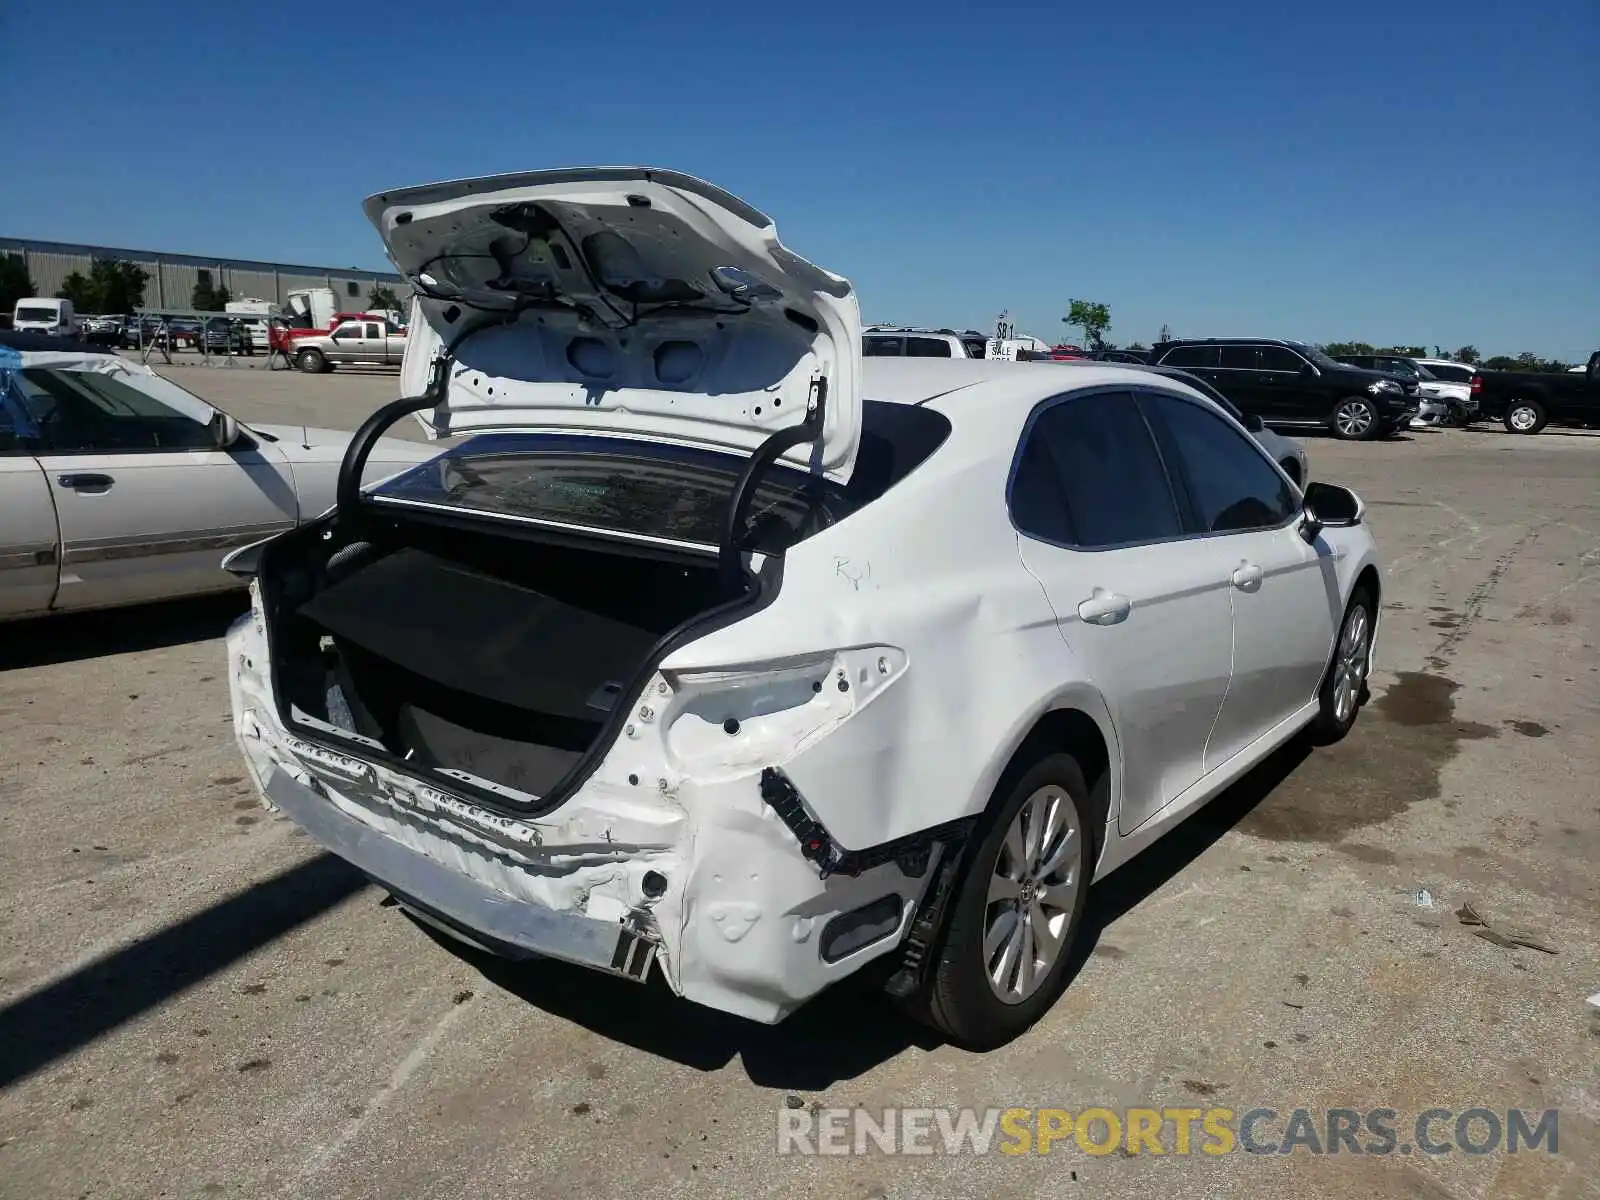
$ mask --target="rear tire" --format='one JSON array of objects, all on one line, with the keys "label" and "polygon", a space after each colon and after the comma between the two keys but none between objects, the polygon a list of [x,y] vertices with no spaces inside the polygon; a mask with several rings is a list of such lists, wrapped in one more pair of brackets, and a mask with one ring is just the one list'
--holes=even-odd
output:
[{"label": "rear tire", "polygon": [[1093,863],[1095,809],[1078,762],[1069,754],[1058,753],[1040,758],[1020,774],[1009,770],[997,790],[951,905],[949,918],[921,994],[913,1002],[915,1015],[960,1045],[991,1050],[1027,1031],[1054,1003],[1065,986],[1067,967],[1085,906]]},{"label": "rear tire", "polygon": [[318,350],[314,348],[306,348],[299,351],[295,357],[295,363],[299,370],[305,373],[324,373],[328,366],[325,356]]},{"label": "rear tire", "polygon": [[1309,729],[1315,744],[1326,745],[1339,741],[1350,731],[1361,708],[1369,698],[1368,677],[1370,671],[1373,633],[1375,629],[1375,604],[1365,587],[1356,589],[1345,612],[1325,676],[1318,693],[1319,710]]},{"label": "rear tire", "polygon": [[1508,432],[1519,434],[1536,434],[1542,431],[1548,423],[1548,416],[1542,404],[1537,400],[1530,398],[1513,398],[1508,402],[1502,423]]},{"label": "rear tire", "polygon": [[1336,436],[1344,440],[1370,440],[1380,435],[1381,420],[1376,408],[1369,399],[1354,395],[1339,401],[1334,411],[1331,424],[1332,430]]}]

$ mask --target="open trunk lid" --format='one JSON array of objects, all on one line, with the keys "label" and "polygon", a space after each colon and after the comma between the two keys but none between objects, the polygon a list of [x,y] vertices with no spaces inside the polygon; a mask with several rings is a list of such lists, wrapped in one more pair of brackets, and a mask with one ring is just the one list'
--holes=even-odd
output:
[{"label": "open trunk lid", "polygon": [[714,186],[680,173],[635,167],[570,169],[502,175],[385,192],[367,199],[365,210],[418,295],[402,370],[403,395],[421,395],[441,349],[456,346],[445,399],[423,419],[431,437],[498,430],[600,432],[751,454],[773,433],[801,423],[821,404],[819,436],[790,450],[784,459],[846,482],[853,468],[861,434],[861,326],[858,302],[850,283],[784,248],[769,217]]}]

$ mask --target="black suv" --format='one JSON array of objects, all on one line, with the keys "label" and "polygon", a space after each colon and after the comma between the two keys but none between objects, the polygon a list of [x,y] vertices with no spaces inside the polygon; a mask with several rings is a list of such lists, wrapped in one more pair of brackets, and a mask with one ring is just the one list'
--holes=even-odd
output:
[{"label": "black suv", "polygon": [[1256,415],[1269,425],[1327,428],[1340,438],[1352,440],[1386,437],[1408,424],[1420,406],[1417,380],[1344,365],[1304,342],[1269,339],[1208,339],[1160,343],[1150,351],[1150,364],[1179,368],[1203,378],[1247,414]]}]

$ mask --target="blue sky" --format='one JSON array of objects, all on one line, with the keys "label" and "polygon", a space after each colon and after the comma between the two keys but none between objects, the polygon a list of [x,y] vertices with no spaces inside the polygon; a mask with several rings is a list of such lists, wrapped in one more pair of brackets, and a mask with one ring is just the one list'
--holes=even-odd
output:
[{"label": "blue sky", "polygon": [[362,197],[383,188],[467,175],[592,162],[674,166],[713,180],[773,215],[787,245],[856,282],[867,319],[985,328],[1006,308],[1023,331],[1059,341],[1071,296],[1108,302],[1114,342],[1150,341],[1164,322],[1180,337],[1232,334],[1387,341],[1581,359],[1600,344],[1600,15],[1596,0],[1402,2],[1073,5],[643,3],[530,4],[394,0],[354,5],[78,2],[7,6],[0,20],[0,77],[8,171],[0,196],[0,234],[331,265],[386,266],[381,245],[359,210]]}]

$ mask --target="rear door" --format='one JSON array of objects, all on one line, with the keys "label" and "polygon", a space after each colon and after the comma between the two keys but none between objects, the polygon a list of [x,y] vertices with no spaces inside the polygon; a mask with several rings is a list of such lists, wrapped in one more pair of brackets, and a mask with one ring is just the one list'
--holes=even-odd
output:
[{"label": "rear door", "polygon": [[[1290,349],[1282,346],[1265,345],[1258,347],[1258,375],[1264,405],[1280,415],[1276,419],[1283,422],[1319,424],[1326,422],[1329,406],[1321,388],[1319,378],[1308,362]],[[1270,418],[1262,411],[1263,420]]]},{"label": "rear door", "polygon": [[1024,433],[1009,499],[1023,563],[1040,582],[1054,608],[1063,638],[1106,699],[1120,740],[1123,786],[1117,827],[1125,834],[1138,827],[1201,778],[1207,739],[1227,690],[1233,651],[1228,571],[1217,549],[1206,541],[1186,537],[1176,497],[1155,443],[1131,393],[1124,390],[1073,394],[1040,408]]},{"label": "rear door", "polygon": [[1142,393],[1139,402],[1157,434],[1166,461],[1175,474],[1185,499],[1186,527],[1206,549],[1226,581],[1233,627],[1231,682],[1204,751],[1205,770],[1211,771],[1289,718],[1314,697],[1331,651],[1333,634],[1342,616],[1335,564],[1326,543],[1308,545],[1297,531],[1302,507],[1293,489],[1258,445],[1203,403],[1163,393]]},{"label": "rear door", "polygon": [[1158,365],[1180,368],[1205,380],[1235,403],[1240,403],[1225,386],[1220,368],[1220,349],[1214,345],[1177,346],[1166,353]]},{"label": "rear door", "polygon": [[210,427],[113,375],[30,367],[17,373],[17,383],[38,425],[43,445],[37,457],[53,501],[60,533],[60,571],[56,609],[90,608],[224,589],[238,584],[218,564],[227,551],[293,526],[299,510],[288,465],[270,448],[247,438],[228,450],[217,449]]}]

